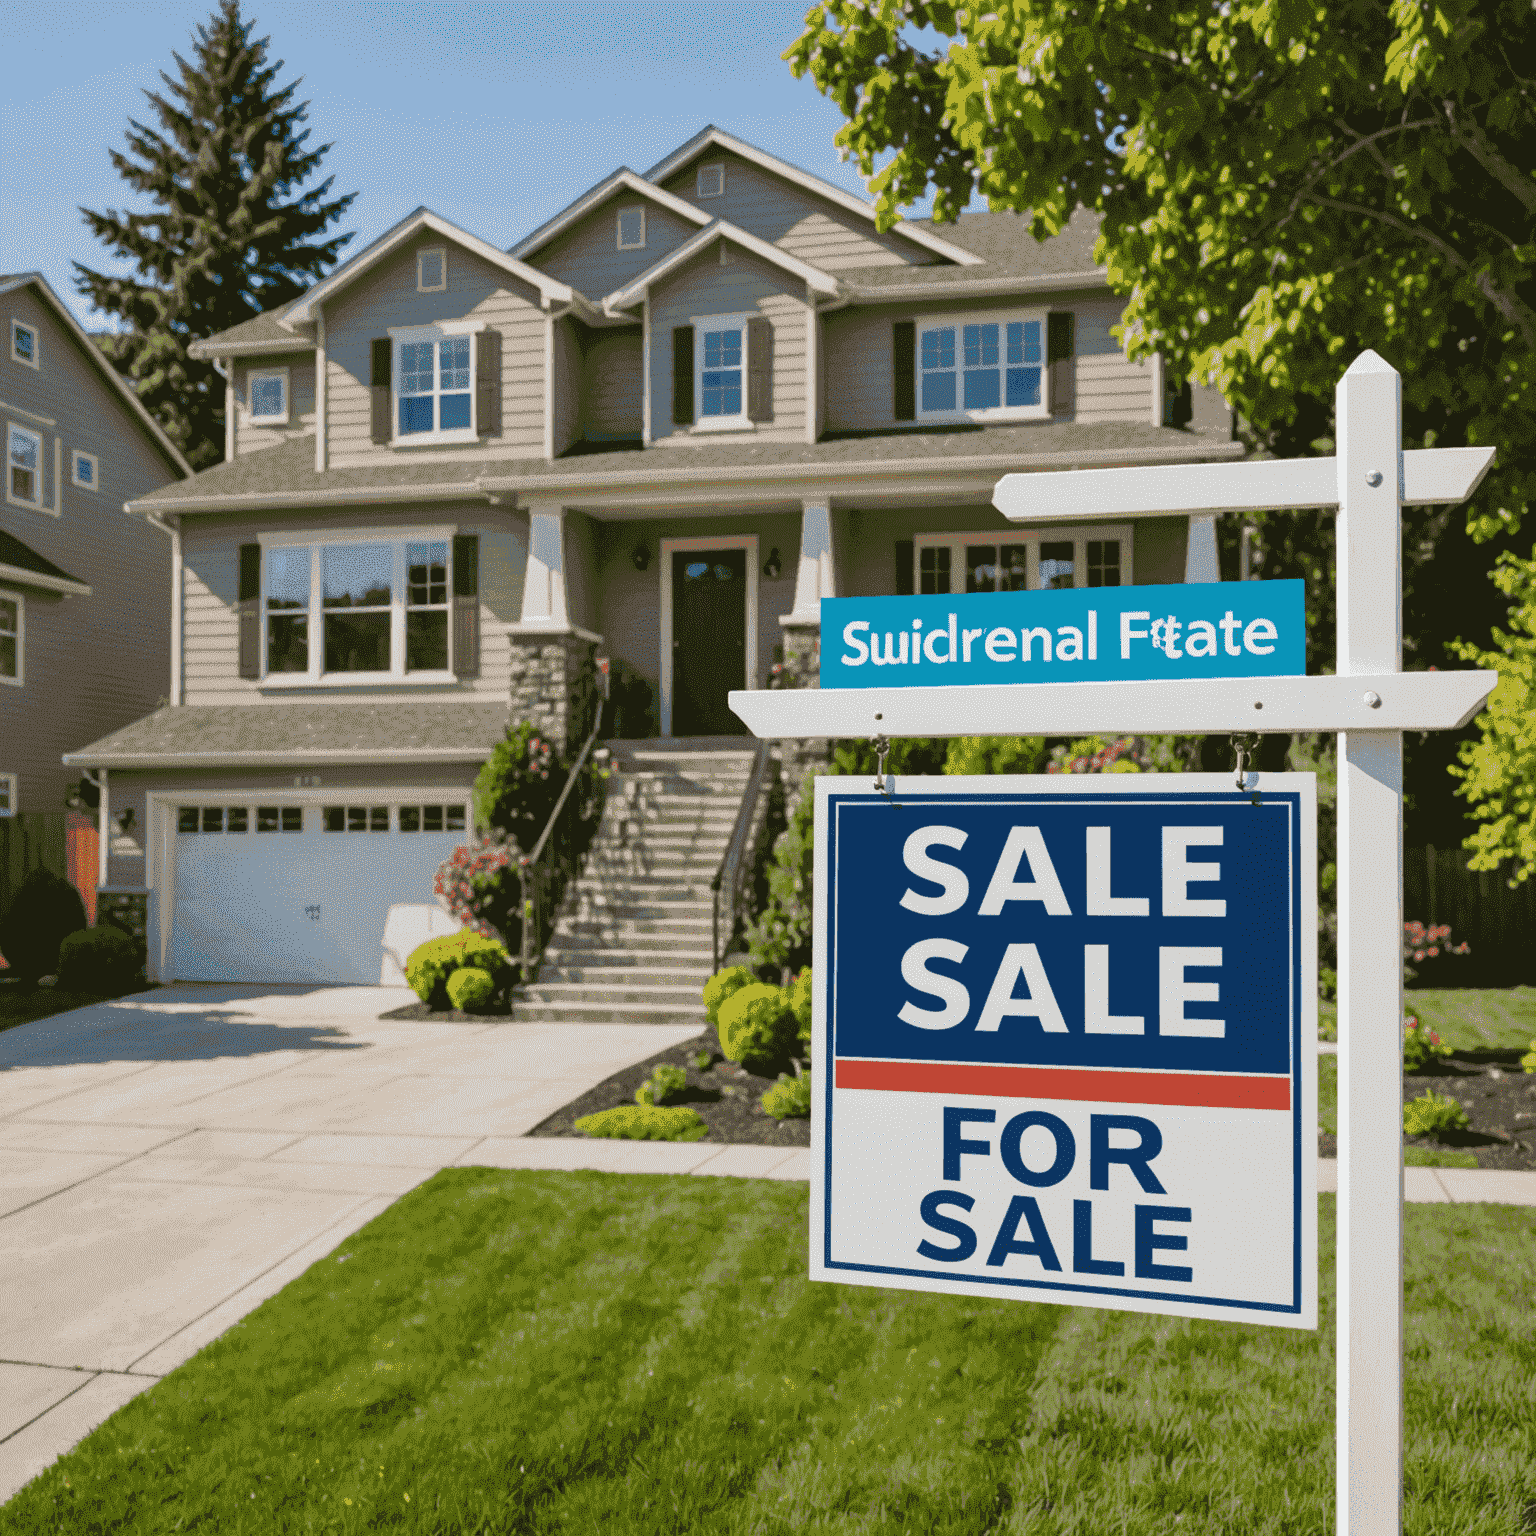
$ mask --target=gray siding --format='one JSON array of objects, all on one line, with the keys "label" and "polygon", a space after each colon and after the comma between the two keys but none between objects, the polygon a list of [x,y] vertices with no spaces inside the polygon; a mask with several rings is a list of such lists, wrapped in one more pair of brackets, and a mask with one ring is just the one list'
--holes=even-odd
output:
[{"label": "gray siding", "polygon": [[[150,713],[170,691],[171,540],[163,531],[122,512],[123,503],[180,478],[178,470],[45,301],[28,288],[10,293],[0,311],[0,428],[11,422],[37,432],[43,439],[44,501],[58,516],[7,502],[0,503],[0,526],[91,588],[93,595],[62,598],[0,582],[0,590],[21,592],[25,603],[24,687],[0,684],[0,771],[19,773],[18,808],[23,812],[61,812],[67,785],[81,775],[61,765],[60,756]],[[10,360],[10,322],[12,318],[35,327],[40,341],[40,371]],[[97,456],[99,479],[95,492],[72,485],[70,453],[75,448]],[[53,470],[57,443],[63,468],[60,486]],[[5,406],[51,418],[51,427]]]},{"label": "gray siding", "polygon": [[558,456],[581,435],[581,404],[583,384],[583,358],[576,322],[568,317],[553,322],[553,372],[551,438],[551,456]]},{"label": "gray siding", "polygon": [[[287,699],[362,694],[372,698],[397,696],[423,699],[507,697],[510,685],[510,649],[504,626],[519,619],[527,554],[527,520],[519,514],[495,511],[480,503],[278,513],[255,521],[248,515],[211,514],[184,524],[184,615],[183,673],[187,705],[280,705]],[[439,686],[369,686],[364,689],[264,690],[260,682],[238,677],[237,600],[240,544],[256,540],[258,532],[291,527],[297,540],[307,533],[350,528],[378,530],[441,525],[480,535],[480,672],[477,678]]]},{"label": "gray siding", "polygon": [[[711,216],[734,224],[827,271],[858,267],[931,264],[939,259],[918,245],[892,233],[878,233],[873,222],[747,161],[727,153],[708,153],[661,185]],[[722,197],[699,199],[695,193],[699,165],[725,163],[725,190]]]},{"label": "gray siding", "polygon": [[[285,442],[296,437],[313,435],[315,428],[315,359],[312,351],[234,362],[235,428],[235,457]],[[289,419],[285,426],[256,425],[251,422],[249,403],[249,379],[251,374],[275,370],[286,367],[289,377]]]},{"label": "gray siding", "polygon": [[[450,462],[484,453],[486,443],[506,457],[540,457],[544,454],[545,368],[545,315],[541,312],[536,291],[467,251],[434,235],[421,237],[346,288],[326,308],[328,449],[330,467],[341,468],[401,460]],[[371,340],[386,335],[388,328],[470,318],[481,319],[502,332],[503,435],[483,440],[481,446],[397,449],[370,440]],[[419,293],[416,289],[416,252],[423,247],[448,244],[448,288],[442,293]]]},{"label": "gray siding", "polygon": [[773,420],[755,426],[758,440],[804,442],[806,434],[806,302],[796,292],[800,285],[788,273],[734,246],[727,264],[720,265],[717,246],[709,248],[652,291],[650,317],[653,352],[651,370],[651,440],[684,443],[697,439],[688,427],[673,427],[671,401],[671,338],[673,327],[691,324],[694,317],[727,314],[759,314],[769,319],[774,327]]},{"label": "gray siding", "polygon": [[643,428],[643,336],[640,327],[617,330],[588,330],[582,380],[582,435],[593,441],[640,436]]},{"label": "gray siding", "polygon": [[1129,361],[1111,330],[1120,323],[1121,305],[1113,299],[1092,301],[1076,305],[1077,401],[1075,420],[1087,423],[1152,420],[1153,369],[1146,363]]},{"label": "gray siding", "polygon": [[[620,289],[697,232],[699,226],[646,199],[627,193],[610,199],[532,255],[529,263],[598,302]],[[645,245],[641,249],[619,250],[617,246],[617,218],[620,210],[635,207],[645,209]]]}]

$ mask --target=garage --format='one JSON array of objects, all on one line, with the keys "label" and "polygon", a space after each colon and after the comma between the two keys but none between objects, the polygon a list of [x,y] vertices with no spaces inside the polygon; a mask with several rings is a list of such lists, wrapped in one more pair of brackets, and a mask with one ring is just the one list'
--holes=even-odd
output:
[{"label": "garage", "polygon": [[172,868],[171,926],[166,980],[379,984],[384,960],[383,942],[392,906],[433,904],[433,879],[441,862],[467,841],[467,798],[443,799],[350,789],[335,798],[299,804],[258,792],[183,799],[164,806]]}]

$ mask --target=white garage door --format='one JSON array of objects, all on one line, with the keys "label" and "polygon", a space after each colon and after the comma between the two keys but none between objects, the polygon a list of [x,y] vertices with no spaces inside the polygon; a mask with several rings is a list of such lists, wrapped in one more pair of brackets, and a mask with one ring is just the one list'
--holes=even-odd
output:
[{"label": "white garage door", "polygon": [[218,804],[184,802],[176,809],[174,907],[169,972],[174,979],[203,981],[379,983],[385,925],[390,907],[399,903],[432,904],[434,874],[454,848],[466,842],[466,802],[413,803],[353,793],[346,803],[272,806],[225,797]]}]

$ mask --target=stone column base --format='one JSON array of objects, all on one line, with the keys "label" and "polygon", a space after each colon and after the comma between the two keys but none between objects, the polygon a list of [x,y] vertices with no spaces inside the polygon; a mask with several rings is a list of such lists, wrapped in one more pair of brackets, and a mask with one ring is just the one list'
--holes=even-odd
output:
[{"label": "stone column base", "polygon": [[514,625],[507,630],[511,644],[509,720],[514,725],[527,720],[570,753],[576,750],[592,727],[599,702],[595,658],[603,637],[574,627],[561,629]]},{"label": "stone column base", "polygon": [[96,896],[97,926],[108,924],[116,927],[131,937],[142,953],[147,947],[148,892],[111,892],[101,889]]}]

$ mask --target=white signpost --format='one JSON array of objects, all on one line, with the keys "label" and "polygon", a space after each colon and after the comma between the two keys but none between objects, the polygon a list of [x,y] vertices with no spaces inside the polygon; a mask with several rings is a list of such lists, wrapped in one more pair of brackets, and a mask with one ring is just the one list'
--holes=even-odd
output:
[{"label": "white signpost", "polygon": [[1470,496],[1493,460],[1493,449],[1402,450],[1400,376],[1369,351],[1355,361],[1336,389],[1336,459],[1008,476],[999,483],[994,500],[1007,517],[1096,520],[1171,512],[1191,513],[1191,538],[1214,543],[1212,517],[1228,510],[1337,506],[1337,675],[1277,678],[733,692],[731,707],[759,737],[950,736],[1008,734],[1078,735],[1108,731],[1196,733],[1330,731],[1339,733],[1339,1170],[1337,1281],[1337,1528],[1341,1536],[1397,1536],[1401,1528],[1403,1386],[1401,1074],[1402,994],[1402,731],[1459,728],[1476,714],[1498,680],[1491,671],[1402,674],[1401,506],[1406,503],[1456,503]]}]

